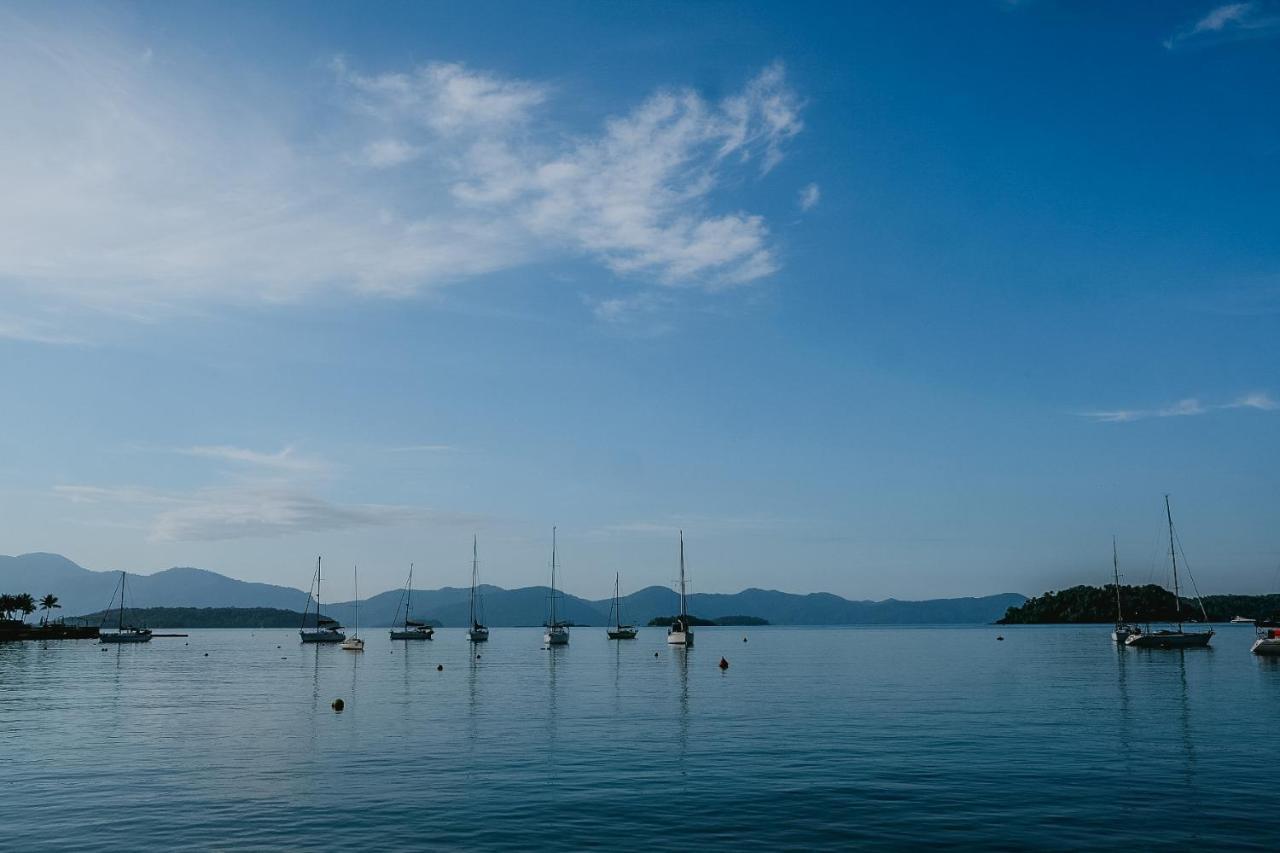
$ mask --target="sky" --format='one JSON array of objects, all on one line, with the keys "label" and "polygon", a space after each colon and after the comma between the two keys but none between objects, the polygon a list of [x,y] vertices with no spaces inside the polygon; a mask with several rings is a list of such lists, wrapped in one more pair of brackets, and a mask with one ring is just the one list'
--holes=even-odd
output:
[{"label": "sky", "polygon": [[729,593],[749,586],[877,599],[1037,592],[1109,579],[1113,535],[1126,582],[1160,582],[1168,575],[1163,496],[1169,493],[1183,549],[1201,591],[1256,593],[1280,590],[1280,2],[963,2],[790,4],[730,2],[0,4],[0,553],[57,551],[90,568],[144,572],[188,564],[251,580],[305,587],[318,553],[333,567],[359,564],[363,591],[395,588],[412,560],[420,586],[466,585],[474,534],[484,580],[507,588],[547,582],[552,525],[557,525],[563,587],[587,597],[674,581],[682,528],[694,591]]}]

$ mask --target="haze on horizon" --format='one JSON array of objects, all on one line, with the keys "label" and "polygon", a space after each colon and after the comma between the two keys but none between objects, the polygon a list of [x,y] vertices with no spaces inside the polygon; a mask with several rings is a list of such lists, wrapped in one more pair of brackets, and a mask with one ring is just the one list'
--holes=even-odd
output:
[{"label": "haze on horizon", "polygon": [[1039,591],[1107,580],[1114,534],[1126,582],[1163,581],[1165,492],[1201,592],[1263,593],[1280,589],[1280,227],[1274,204],[1280,183],[1280,6],[1276,2],[1073,5],[1033,0],[918,5],[729,3],[596,5],[232,3],[54,5],[0,3],[0,440],[0,553],[57,552],[91,569],[197,566],[242,579],[304,588],[319,552],[336,573],[360,563],[362,590],[394,589],[414,560],[422,587],[466,584],[472,535],[479,535],[484,581],[508,588],[546,583],[552,524],[559,525],[564,587],[586,598],[606,597],[616,570],[629,590],[675,578],[677,529],[684,528],[695,591],[730,592],[749,587],[911,599]]}]

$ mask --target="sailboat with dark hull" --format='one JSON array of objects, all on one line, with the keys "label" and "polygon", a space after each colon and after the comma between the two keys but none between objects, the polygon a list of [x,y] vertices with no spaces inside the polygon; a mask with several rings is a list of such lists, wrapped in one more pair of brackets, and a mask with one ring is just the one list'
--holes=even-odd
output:
[{"label": "sailboat with dark hull", "polygon": [[[433,638],[434,630],[430,625],[412,618],[412,594],[413,564],[411,563],[409,574],[403,598],[403,609],[398,608],[395,626],[390,629],[390,640],[429,640]],[[402,611],[403,619],[399,619]]]},{"label": "sailboat with dark hull", "polygon": [[[341,643],[346,640],[346,636],[341,630],[342,626],[334,619],[324,616],[321,611],[321,558],[317,557],[317,567],[304,609],[303,621],[299,631],[301,642],[324,644]],[[314,627],[308,627],[308,618],[311,614],[312,592],[314,592]]]},{"label": "sailboat with dark hull", "polygon": [[569,640],[569,632],[567,623],[557,619],[556,603],[559,596],[556,590],[556,569],[557,565],[556,546],[556,528],[553,526],[553,544],[551,564],[551,585],[549,597],[550,613],[546,626],[547,630],[544,635],[544,640],[548,646],[568,645]]},{"label": "sailboat with dark hull", "polygon": [[[1130,636],[1124,641],[1127,646],[1139,648],[1175,649],[1198,648],[1207,647],[1214,634],[1212,629],[1201,631],[1185,631],[1182,617],[1180,589],[1177,560],[1177,549],[1168,494],[1165,499],[1173,574],[1176,630],[1165,630],[1151,631],[1149,628],[1144,632]],[[1208,620],[1203,604],[1197,596],[1204,622]]]},{"label": "sailboat with dark hull", "polygon": [[686,591],[687,587],[682,529],[679,535],[679,587],[680,612],[668,629],[667,644],[689,648],[693,645],[694,637],[693,628],[688,616]]},{"label": "sailboat with dark hull", "polygon": [[489,628],[482,623],[483,617],[483,597],[479,590],[478,573],[478,552],[477,537],[473,536],[473,560],[471,578],[470,603],[470,626],[468,630],[468,638],[472,643],[487,642],[489,638]]},{"label": "sailboat with dark hull", "polygon": [[[125,619],[125,601],[127,582],[127,575],[122,570],[119,588],[120,592],[120,605],[116,630],[104,630],[100,627],[98,636],[101,643],[140,643],[149,642],[152,638],[152,631],[145,627],[138,627],[126,624]],[[116,599],[113,593],[112,605]],[[110,605],[106,613],[111,610]]]},{"label": "sailboat with dark hull", "polygon": [[632,625],[624,625],[621,621],[620,572],[615,574],[615,590],[610,615],[611,627],[607,629],[607,635],[609,640],[626,640],[635,639],[637,635],[637,629]]}]

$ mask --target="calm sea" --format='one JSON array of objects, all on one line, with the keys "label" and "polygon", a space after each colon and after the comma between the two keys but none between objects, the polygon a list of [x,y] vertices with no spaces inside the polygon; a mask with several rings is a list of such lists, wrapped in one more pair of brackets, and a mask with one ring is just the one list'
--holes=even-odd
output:
[{"label": "calm sea", "polygon": [[[1275,776],[1280,665],[1249,655],[1252,629],[1223,626],[1210,651],[1150,652],[1114,648],[1105,627],[699,629],[694,650],[668,649],[661,629],[646,629],[635,642],[608,642],[600,629],[574,629],[569,647],[546,651],[538,629],[497,629],[475,655],[459,630],[441,630],[431,643],[391,643],[384,630],[369,630],[364,654],[299,644],[296,631],[207,631],[139,646],[104,647],[87,641],[0,645],[0,847],[28,849],[671,849],[907,848],[1272,848],[1280,838],[1280,784]],[[338,696],[347,704],[339,715],[329,705]]]}]

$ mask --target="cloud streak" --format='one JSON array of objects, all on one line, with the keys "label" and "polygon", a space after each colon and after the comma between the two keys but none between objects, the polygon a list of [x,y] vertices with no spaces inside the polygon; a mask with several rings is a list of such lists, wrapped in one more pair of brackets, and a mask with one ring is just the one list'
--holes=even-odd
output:
[{"label": "cloud streak", "polygon": [[1206,405],[1196,398],[1186,398],[1166,406],[1152,409],[1123,409],[1091,411],[1078,413],[1082,417],[1098,422],[1109,423],[1123,423],[1156,418],[1185,417],[1202,415],[1217,411],[1237,409],[1251,409],[1261,411],[1274,411],[1280,408],[1280,404],[1264,392],[1254,392],[1237,398],[1231,402],[1213,405]]},{"label": "cloud streak", "polygon": [[1215,7],[1194,23],[1166,39],[1164,45],[1167,50],[1174,50],[1186,46],[1273,36],[1280,34],[1280,13],[1273,4],[1255,1],[1253,2],[1234,2]]},{"label": "cloud streak", "polygon": [[[666,89],[566,134],[556,103],[567,96],[547,84],[454,63],[429,62],[408,70],[363,74],[344,59],[316,72],[307,91],[251,91],[227,75],[211,75],[178,46],[147,48],[120,40],[87,41],[69,31],[35,27],[16,18],[0,30],[0,133],[6,146],[0,174],[0,336],[54,343],[80,338],[58,326],[39,328],[3,320],[7,308],[34,307],[49,316],[159,318],[219,306],[287,303],[355,295],[402,298],[533,262],[583,257],[641,286],[725,289],[769,276],[780,264],[764,217],[723,203],[720,190],[768,175],[802,127],[801,104],[781,64],[770,65],[722,100],[710,101],[692,89]],[[291,110],[319,119],[307,134]]]},{"label": "cloud streak", "polygon": [[64,485],[54,487],[55,494],[73,503],[134,507],[152,511],[153,515],[144,526],[151,542],[200,542],[279,537],[303,533],[320,533],[383,526],[434,524],[472,526],[482,520],[477,516],[432,510],[428,508],[399,505],[335,503],[296,488],[257,486],[199,489],[189,492],[169,492],[136,486],[105,487],[90,485]]}]

